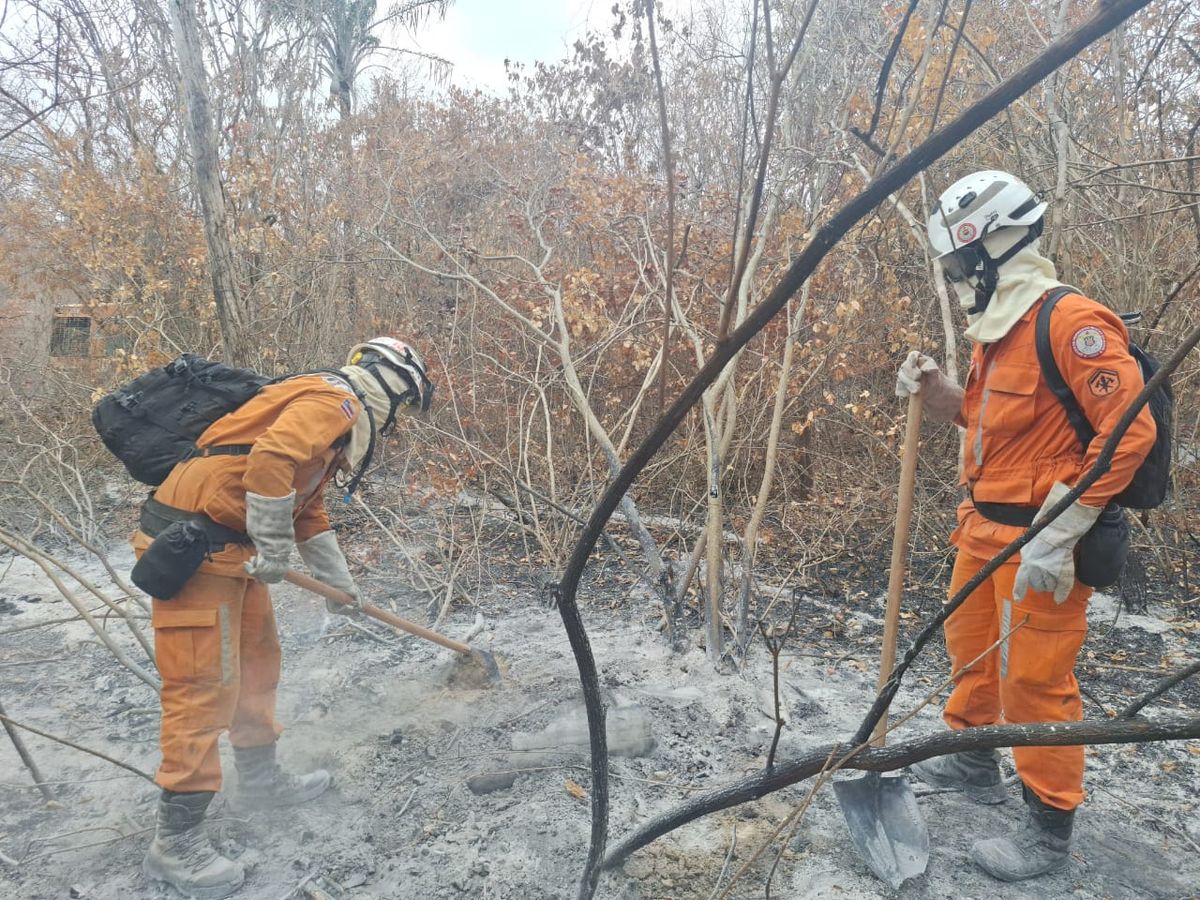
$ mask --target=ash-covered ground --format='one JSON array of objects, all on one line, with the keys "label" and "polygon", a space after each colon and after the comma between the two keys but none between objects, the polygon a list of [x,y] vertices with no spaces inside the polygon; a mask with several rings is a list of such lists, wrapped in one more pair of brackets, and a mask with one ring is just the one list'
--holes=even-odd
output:
[{"label": "ash-covered ground", "polygon": [[[286,654],[278,713],[286,727],[280,755],[293,768],[325,767],[334,773],[335,788],[309,805],[272,812],[239,807],[231,754],[224,746],[227,780],[209,819],[218,844],[248,867],[242,898],[558,898],[575,896],[590,827],[587,756],[568,742],[581,714],[575,664],[557,614],[540,605],[546,573],[523,573],[514,565],[509,576],[479,590],[476,608],[457,605],[442,627],[452,637],[484,627],[472,640],[501,659],[503,682],[490,688],[452,652],[372,625],[373,638],[337,623],[324,635],[322,602],[289,585],[273,589]],[[757,639],[739,672],[719,675],[705,659],[697,626],[687,652],[670,652],[653,598],[609,566],[579,596],[609,702],[633,728],[613,743],[641,755],[612,757],[610,844],[655,814],[763,767],[775,727],[770,656]],[[1003,807],[976,807],[955,794],[919,792],[933,846],[927,874],[903,886],[905,898],[1139,897],[1180,898],[1200,895],[1200,741],[1095,748],[1088,753],[1088,801],[1078,817],[1072,865],[1064,872],[1026,885],[1001,885],[974,869],[967,856],[972,841],[1017,827],[1022,815],[1018,784]],[[166,898],[174,893],[147,883],[139,870],[158,792],[151,784],[93,757],[26,733],[26,743],[59,796],[53,805],[42,802],[6,737],[0,743],[0,896],[18,898]],[[155,692],[117,664],[83,622],[14,630],[72,614],[42,573],[24,560],[0,559],[0,698],[11,716],[153,773],[158,761]],[[796,632],[781,654],[781,699],[786,713],[779,758],[851,735],[874,694],[883,602],[881,582],[832,565],[803,591]],[[600,897],[704,898],[729,879],[809,792],[805,783],[693,823],[648,846],[603,879]],[[1100,719],[1200,652],[1198,621],[1168,605],[1152,604],[1147,615],[1128,616],[1113,599],[1099,595],[1092,605],[1092,629],[1079,670],[1089,717]],[[831,790],[821,789],[787,842],[771,885],[771,897],[892,897],[857,858]],[[942,600],[937,554],[912,566],[925,585],[907,596],[902,644]],[[400,576],[363,578],[368,599],[425,622],[425,604]],[[913,709],[945,675],[945,652],[932,646],[909,677],[893,709]],[[1200,711],[1200,688],[1186,683],[1153,707],[1150,714]],[[892,735],[902,740],[942,728],[936,702]],[[762,897],[771,851],[732,890],[733,897]],[[107,627],[132,656],[141,651],[111,615]],[[403,571],[402,561],[374,562],[375,571]],[[127,569],[132,559],[118,547],[113,559]],[[540,741],[559,749],[513,751]],[[648,727],[653,749],[636,746]]]}]

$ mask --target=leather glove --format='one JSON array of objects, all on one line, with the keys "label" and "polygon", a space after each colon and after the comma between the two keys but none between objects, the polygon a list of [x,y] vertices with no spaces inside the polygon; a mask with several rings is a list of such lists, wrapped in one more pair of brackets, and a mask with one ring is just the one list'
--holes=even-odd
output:
[{"label": "leather glove", "polygon": [[267,497],[250,492],[246,493],[246,530],[256,549],[256,555],[244,565],[247,573],[261,582],[272,584],[282,580],[288,568],[290,554],[295,545],[294,525],[293,521],[295,494],[294,490],[286,496],[277,498]]},{"label": "leather glove", "polygon": [[912,350],[901,365],[897,373],[895,393],[900,399],[906,399],[911,395],[920,392],[923,378],[926,373],[939,373],[940,369],[936,361],[916,350]]},{"label": "leather glove", "polygon": [[923,407],[926,415],[933,421],[952,421],[962,406],[963,390],[941,371],[934,359],[913,349],[908,355],[897,371],[895,394],[904,400],[913,394],[922,393],[924,397]]},{"label": "leather glove", "polygon": [[[1021,561],[1014,582],[1014,597],[1018,602],[1023,600],[1027,591],[1052,592],[1056,605],[1065,601],[1075,582],[1074,547],[1096,521],[1104,510],[1084,505],[1076,501],[1029,542],[1020,552]],[[1039,519],[1071,489],[1061,482],[1055,482],[1038,513]]]},{"label": "leather glove", "polygon": [[330,613],[353,616],[360,612],[361,606],[358,589],[349,571],[346,559],[340,547],[333,531],[325,531],[297,545],[300,555],[313,577],[354,597],[355,603],[351,605],[341,604],[326,599],[326,608]]}]

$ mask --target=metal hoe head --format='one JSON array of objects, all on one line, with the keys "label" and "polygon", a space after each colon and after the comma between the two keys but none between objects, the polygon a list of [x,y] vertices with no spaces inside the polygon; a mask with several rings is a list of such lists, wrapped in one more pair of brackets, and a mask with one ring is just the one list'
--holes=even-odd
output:
[{"label": "metal hoe head", "polygon": [[495,685],[500,683],[501,677],[497,660],[492,652],[476,648],[471,648],[470,653],[470,657],[483,671],[489,684]]},{"label": "metal hoe head", "polygon": [[908,879],[922,874],[927,867],[929,851],[929,837],[925,822],[910,785],[903,776],[884,776],[871,772],[860,777],[832,782],[834,791],[843,812],[853,843],[873,873],[895,891]]}]

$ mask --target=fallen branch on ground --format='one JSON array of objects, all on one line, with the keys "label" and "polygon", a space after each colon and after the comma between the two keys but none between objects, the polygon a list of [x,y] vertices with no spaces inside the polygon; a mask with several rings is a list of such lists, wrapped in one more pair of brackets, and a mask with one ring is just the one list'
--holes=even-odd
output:
[{"label": "fallen branch on ground", "polygon": [[[881,748],[865,747],[842,765],[843,769],[890,772],[923,760],[952,753],[1022,746],[1069,746],[1130,743],[1200,738],[1200,717],[1156,721],[1134,718],[1079,722],[987,726],[942,733]],[[630,854],[663,835],[702,816],[757,799],[816,775],[827,767],[831,758],[842,757],[854,749],[850,743],[835,743],[818,747],[792,760],[777,763],[772,770],[760,770],[742,780],[700,796],[643,824],[640,828],[611,849],[602,866],[607,869],[620,865]]]},{"label": "fallen branch on ground", "polygon": [[0,721],[7,724],[79,751],[99,758],[139,776],[152,784],[156,784],[151,776],[137,768],[120,761],[101,752],[87,748],[29,725],[14,720],[0,713]]}]

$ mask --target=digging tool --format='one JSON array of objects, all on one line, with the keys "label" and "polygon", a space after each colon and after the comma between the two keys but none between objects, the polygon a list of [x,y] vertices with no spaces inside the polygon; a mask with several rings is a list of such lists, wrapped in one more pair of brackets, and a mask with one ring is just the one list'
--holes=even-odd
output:
[{"label": "digging tool", "polygon": [[[924,872],[928,863],[929,839],[926,825],[910,785],[903,775],[884,776],[876,771],[856,778],[834,781],[834,791],[845,817],[853,843],[874,874],[896,890],[908,879]],[[922,394],[909,396],[896,521],[893,543],[878,687],[882,688],[894,668],[900,604],[905,576],[922,408]],[[873,746],[884,747],[887,718],[884,714],[870,739]]]},{"label": "digging tool", "polygon": [[[391,626],[459,653],[477,663],[486,675],[489,682],[495,684],[501,680],[497,660],[490,651],[474,648],[464,643],[452,639],[373,605],[363,603],[359,608],[366,615]],[[340,605],[351,605],[356,602],[352,596],[305,574],[289,569],[283,578],[290,583],[313,592]]]}]

